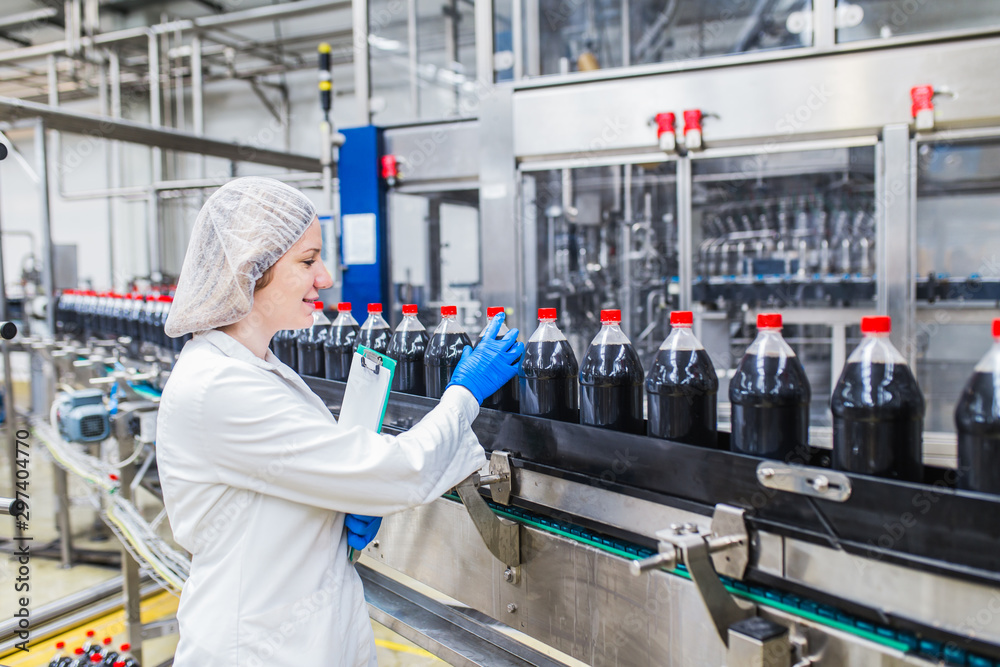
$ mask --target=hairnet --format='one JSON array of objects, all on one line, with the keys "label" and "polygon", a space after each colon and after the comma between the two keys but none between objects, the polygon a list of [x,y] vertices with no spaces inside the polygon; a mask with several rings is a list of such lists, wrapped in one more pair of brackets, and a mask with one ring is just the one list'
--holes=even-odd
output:
[{"label": "hairnet", "polygon": [[198,215],[182,266],[174,298],[165,326],[165,333],[171,337],[178,337],[188,333],[212,329],[242,320],[251,311],[255,283],[304,233],[316,215],[314,206],[301,192],[275,179],[245,176],[225,184],[209,197]]}]

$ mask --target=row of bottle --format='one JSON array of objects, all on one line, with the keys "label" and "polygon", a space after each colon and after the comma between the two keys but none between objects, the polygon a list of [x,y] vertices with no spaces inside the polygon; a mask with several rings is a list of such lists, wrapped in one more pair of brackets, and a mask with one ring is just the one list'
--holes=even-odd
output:
[{"label": "row of bottle", "polygon": [[126,336],[133,340],[152,344],[178,354],[191,335],[174,339],[165,336],[164,326],[173,300],[173,296],[153,294],[120,294],[112,292],[96,292],[92,290],[66,290],[61,295],[56,307],[57,332],[88,338],[108,339]]},{"label": "row of bottle", "polygon": [[[709,356],[691,330],[692,312],[671,312],[672,331],[661,346],[648,375],[621,326],[620,310],[601,311],[602,329],[592,341],[581,364],[556,324],[556,309],[541,308],[538,327],[527,342],[518,377],[484,402],[483,407],[583,424],[710,447],[717,446],[717,376]],[[839,470],[913,481],[923,479],[922,436],[925,401],[913,373],[889,339],[891,323],[888,317],[865,317],[860,324],[864,340],[850,355],[831,399],[834,426],[832,464]],[[809,457],[808,441],[810,385],[801,362],[781,335],[782,315],[771,313],[758,315],[758,334],[739,363],[728,389],[732,408],[731,451],[773,459],[805,462]],[[418,319],[416,305],[403,306],[403,320],[393,334],[382,317],[380,304],[369,305],[369,318],[361,328],[350,315],[350,304],[340,304],[341,313],[328,335],[315,330],[302,333],[300,339],[335,341],[326,348],[347,356],[334,379],[346,379],[350,356],[357,343],[385,353],[397,361],[393,390],[440,398],[469,338],[457,320],[455,306],[442,307],[442,320],[429,338]],[[956,410],[961,488],[1000,493],[1000,322],[993,323],[997,344],[975,369]],[[488,308],[487,321],[503,309]],[[643,386],[645,390],[647,420],[643,420]],[[299,364],[309,359],[299,352]]]},{"label": "row of bottle", "polygon": [[139,667],[139,662],[134,659],[130,652],[131,646],[127,643],[121,645],[119,651],[115,651],[110,637],[105,638],[102,644],[96,641],[94,631],[87,631],[87,639],[83,646],[78,647],[71,652],[66,648],[65,642],[60,641],[55,644],[56,653],[48,663],[49,667],[83,667],[87,666],[102,667]]}]

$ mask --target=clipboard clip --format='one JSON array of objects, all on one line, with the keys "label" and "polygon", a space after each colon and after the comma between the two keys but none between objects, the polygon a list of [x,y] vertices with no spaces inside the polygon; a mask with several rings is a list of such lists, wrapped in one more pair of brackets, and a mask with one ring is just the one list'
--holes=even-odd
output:
[{"label": "clipboard clip", "polygon": [[366,350],[361,359],[362,366],[367,370],[371,371],[377,375],[382,367],[382,359],[377,352]]}]

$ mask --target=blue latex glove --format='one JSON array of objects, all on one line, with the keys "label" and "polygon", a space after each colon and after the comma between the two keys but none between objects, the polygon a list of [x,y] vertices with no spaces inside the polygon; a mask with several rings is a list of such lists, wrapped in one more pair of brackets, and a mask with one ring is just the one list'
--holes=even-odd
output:
[{"label": "blue latex glove", "polygon": [[518,333],[518,329],[512,329],[498,341],[496,336],[505,318],[505,313],[501,312],[494,317],[487,327],[482,342],[475,348],[468,346],[464,348],[461,358],[454,371],[448,386],[454,385],[463,386],[471,392],[480,404],[517,375],[519,363],[524,351],[524,345],[516,340]]},{"label": "blue latex glove", "polygon": [[383,518],[370,516],[351,514],[347,514],[345,518],[345,526],[348,532],[348,543],[350,547],[358,551],[362,550],[373,540],[377,533]]}]

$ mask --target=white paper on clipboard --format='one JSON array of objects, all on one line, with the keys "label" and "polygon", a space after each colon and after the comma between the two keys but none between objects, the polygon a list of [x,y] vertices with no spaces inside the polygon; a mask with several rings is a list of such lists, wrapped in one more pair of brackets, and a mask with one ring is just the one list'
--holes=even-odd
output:
[{"label": "white paper on clipboard", "polygon": [[338,423],[342,427],[349,428],[360,426],[376,432],[380,431],[386,408],[395,366],[395,360],[363,346],[359,346],[353,357]]}]

